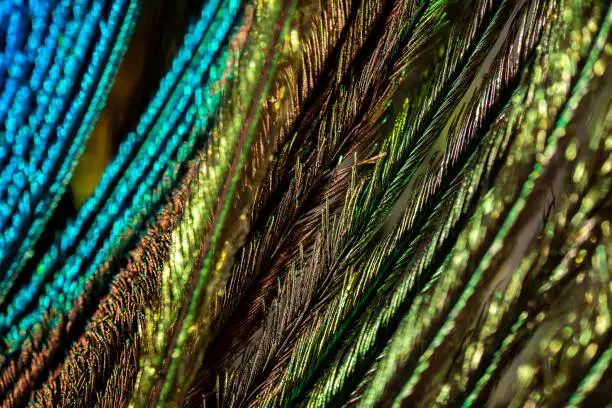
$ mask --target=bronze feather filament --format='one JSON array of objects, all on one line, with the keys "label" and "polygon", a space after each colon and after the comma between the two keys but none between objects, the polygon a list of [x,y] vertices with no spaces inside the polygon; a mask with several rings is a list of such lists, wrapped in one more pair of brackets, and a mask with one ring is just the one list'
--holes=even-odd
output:
[{"label": "bronze feather filament", "polygon": [[0,2],[0,407],[518,407],[612,407],[612,3],[604,0],[182,0],[17,0]]}]

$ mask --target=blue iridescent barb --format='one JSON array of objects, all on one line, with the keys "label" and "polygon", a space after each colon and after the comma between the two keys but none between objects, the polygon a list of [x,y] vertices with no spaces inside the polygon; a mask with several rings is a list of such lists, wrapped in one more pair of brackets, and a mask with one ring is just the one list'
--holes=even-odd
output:
[{"label": "blue iridescent barb", "polygon": [[[55,47],[57,42],[53,35],[57,31],[57,25],[53,28],[49,28],[50,23],[57,23],[50,16],[52,11],[57,11],[56,5],[57,1],[50,1],[42,3],[31,2],[27,11],[23,12],[19,10],[12,12],[12,5],[0,7],[0,37],[7,38],[7,46],[5,50],[0,56],[0,116],[0,122],[3,122],[10,106],[10,101],[14,99],[18,89],[27,90],[27,84],[22,85],[29,70],[40,65],[44,60],[50,60],[51,53],[49,47]],[[8,145],[4,144],[0,146],[0,160],[5,159]],[[16,49],[17,41],[23,41],[26,34],[27,44],[19,44],[20,49]],[[31,32],[27,31],[28,18],[31,25]],[[11,24],[5,24],[10,18]],[[64,17],[61,22],[66,22]],[[63,7],[66,12],[67,7]],[[10,68],[10,72],[6,71]]]},{"label": "blue iridescent barb", "polygon": [[[50,99],[49,94],[54,88],[58,79],[59,68],[50,69],[51,63],[55,61],[54,68],[63,62],[66,50],[59,46],[58,36],[62,35],[62,45],[68,46],[75,34],[78,25],[67,26],[69,11],[69,1],[66,0],[53,11],[52,22],[44,46],[39,48],[37,55],[29,55],[28,61],[18,58],[7,62],[10,66],[10,71],[15,75],[9,75],[6,85],[3,89],[0,106],[0,118],[5,139],[0,146],[0,154],[3,159],[10,159],[11,166],[3,162],[3,166],[0,176],[1,183],[0,190],[4,196],[14,171],[23,158],[13,154],[32,143],[32,133],[30,129],[42,121]],[[3,206],[0,210],[0,219],[5,220],[10,216],[10,206]],[[27,65],[32,65],[32,72],[29,79],[22,78],[21,74],[26,73]],[[35,106],[29,107],[31,97],[27,94],[36,95]],[[27,113],[31,111],[28,121],[24,123],[25,118],[21,115]],[[20,137],[16,138],[14,132],[20,128]],[[18,98],[14,98],[15,93],[21,88]],[[44,88],[40,89],[44,78],[46,79]],[[8,111],[12,112],[5,121],[5,116]],[[28,57],[27,53],[18,55]]]},{"label": "blue iridescent barb", "polygon": [[[87,1],[83,3],[67,26],[76,36],[72,41],[64,35],[55,56],[55,60],[42,84],[42,90],[35,87],[41,84],[37,77],[40,71],[33,70],[30,85],[36,92],[37,108],[29,116],[27,125],[22,125],[16,135],[16,126],[11,124],[5,126],[13,141],[13,154],[6,169],[8,189],[1,193],[6,194],[0,215],[0,223],[4,228],[0,241],[0,269],[4,274],[0,294],[4,297],[27,259],[31,248],[38,238],[67,186],[70,177],[100,111],[137,20],[139,5],[138,1],[122,2],[111,5],[109,15],[100,19],[104,4],[94,3],[86,15],[82,11]],[[86,49],[91,49],[91,55],[86,64],[83,55],[87,55]],[[97,38],[92,43],[88,38]]]},{"label": "blue iridescent barb", "polygon": [[[45,295],[41,296],[37,308],[25,317],[10,332],[7,339],[15,346],[23,340],[19,331],[29,329],[49,307],[67,310],[82,290],[85,282],[118,246],[123,245],[145,220],[153,214],[158,202],[174,185],[177,177],[176,166],[192,155],[194,147],[203,134],[201,127],[192,132],[196,119],[201,119],[199,125],[206,126],[206,122],[214,113],[219,103],[219,95],[211,94],[210,89],[221,78],[227,59],[227,36],[238,13],[240,1],[210,1],[204,8],[199,21],[191,28],[170,72],[162,82],[162,86],[136,129],[122,146],[117,157],[106,171],[93,197],[85,203],[77,218],[62,234],[44,257],[31,281],[19,291],[0,318],[0,326],[5,333],[40,291],[54,267],[61,261],[62,269],[54,275],[54,280],[45,286]],[[202,104],[202,93],[206,99]]]}]

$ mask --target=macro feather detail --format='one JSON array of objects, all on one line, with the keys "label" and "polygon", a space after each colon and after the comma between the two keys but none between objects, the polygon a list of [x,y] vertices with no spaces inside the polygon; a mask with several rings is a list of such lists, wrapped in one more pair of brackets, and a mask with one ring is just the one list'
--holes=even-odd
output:
[{"label": "macro feather detail", "polygon": [[[2,106],[7,115],[3,122],[2,175],[3,182],[2,193],[2,280],[0,284],[0,302],[4,302],[27,259],[33,256],[31,247],[41,234],[45,223],[60,199],[102,105],[136,22],[140,5],[136,2],[117,2],[103,11],[104,2],[98,2],[85,9],[71,13],[67,1],[42,8],[51,15],[53,23],[48,28],[54,37],[62,36],[62,42],[58,45],[57,39],[49,36],[44,46],[36,50],[36,41],[26,43],[17,61],[20,65],[8,79],[1,96],[8,99]],[[49,20],[43,15],[32,16],[32,26],[39,29]],[[98,39],[94,35],[94,28],[98,23],[103,29]],[[24,15],[20,24],[24,30],[29,24]],[[69,51],[71,46],[83,49],[80,54]],[[79,82],[79,69],[84,71]],[[27,72],[31,73],[30,79],[25,76]],[[12,38],[20,37],[16,32]],[[85,110],[86,103],[92,104]],[[85,59],[90,54],[90,61]]]},{"label": "macro feather detail", "polygon": [[[145,385],[144,392],[150,404],[155,404],[158,392],[160,399],[181,397],[183,390],[180,384],[189,383],[193,377],[193,361],[201,361],[206,345],[211,319],[207,314],[216,308],[218,288],[224,280],[227,259],[232,257],[232,244],[241,240],[243,209],[239,204],[244,198],[243,192],[248,186],[241,187],[245,177],[243,168],[250,151],[264,99],[270,86],[268,82],[261,83],[251,70],[262,71],[269,82],[273,81],[278,52],[276,44],[284,31],[293,7],[291,3],[281,5],[274,3],[263,9],[256,10],[252,24],[246,33],[245,58],[239,60],[237,67],[241,79],[229,85],[229,97],[234,103],[221,110],[202,162],[199,177],[194,188],[193,202],[186,209],[185,224],[179,226],[168,262],[162,273],[162,294],[172,292],[171,297],[162,298],[162,312],[179,312],[158,326],[155,348],[159,348],[160,341],[167,349],[161,353],[176,353],[177,349],[184,353],[184,359],[176,359],[167,364],[162,363],[159,373],[152,370],[160,379],[159,391],[153,388],[153,397],[149,396],[149,389]],[[253,167],[251,177],[256,180],[259,171]],[[146,361],[141,378],[148,376]],[[231,230],[225,225],[226,219],[233,222]],[[172,396],[165,396],[170,385],[173,392]],[[261,158],[262,152],[256,151],[255,155]],[[156,361],[164,361],[163,357],[156,357]],[[282,23],[273,25],[279,18]],[[265,163],[263,158],[254,159]],[[179,384],[172,385],[173,380]],[[185,253],[192,255],[186,258]]]},{"label": "macro feather detail", "polygon": [[[290,241],[285,241],[281,236],[291,232],[291,224],[286,224],[290,219],[291,214],[299,215],[299,209],[293,200],[296,196],[305,196],[304,200],[311,194],[312,188],[307,186],[324,180],[318,181],[316,173],[312,173],[301,178],[300,164],[298,164],[295,170],[296,177],[290,184],[280,201],[278,216],[270,219],[264,229],[271,232],[266,236],[261,236],[269,240],[272,231],[277,234],[281,234],[279,242],[286,242],[292,245],[298,242]],[[244,285],[244,282],[238,281],[238,277],[245,271],[252,273],[253,268],[257,269],[257,259],[261,259],[261,251],[265,251],[267,246],[275,244],[275,241],[264,241],[263,243],[259,237],[255,235],[251,244],[245,248],[249,255],[246,255],[246,262],[240,264],[236,275],[232,275],[236,279],[236,283],[230,282],[229,290],[235,290],[236,285]],[[270,297],[269,291],[273,289],[268,282],[274,279],[269,272],[264,278],[258,289],[262,293],[251,297],[255,302],[247,298],[248,303],[245,309],[249,309],[249,319],[256,322],[257,316],[254,311],[258,308],[259,298],[263,296]],[[335,156],[329,156],[332,152],[328,150],[333,148],[333,144],[339,141],[329,140],[318,146],[313,151],[311,155],[312,159],[304,159],[307,160],[325,160],[329,162]],[[340,195],[343,184],[339,181],[346,177],[346,171],[344,175],[334,179],[335,183],[333,185],[329,184],[331,189],[334,189],[334,194]],[[307,224],[317,225],[309,221],[305,221],[297,220],[298,224]],[[282,263],[274,268],[271,272],[282,270]],[[325,161],[315,166],[323,170]],[[328,194],[322,197],[318,197],[318,200],[331,198]],[[363,81],[370,81],[373,79],[366,75]],[[319,204],[315,202],[312,207],[316,208],[324,204]],[[299,233],[302,234],[307,230],[300,228]],[[326,128],[324,127],[319,131],[326,132]],[[307,213],[306,217],[312,219],[312,216]],[[343,108],[341,106],[337,112],[342,112]],[[380,115],[380,112],[372,112],[376,115]],[[304,211],[312,212],[307,207]],[[324,140],[321,135],[318,140]],[[290,247],[290,251],[295,251],[295,249]],[[280,214],[284,214],[283,218],[280,218]],[[364,139],[360,139],[361,144]],[[317,136],[315,132],[313,136]],[[338,157],[337,152],[335,157]],[[308,231],[307,234],[312,234]]]},{"label": "macro feather detail", "polygon": [[[0,3],[0,344],[0,406],[419,407],[587,407],[612,405],[612,74],[612,6],[606,0],[202,0],[172,4],[122,0],[57,0]],[[81,185],[96,143],[80,156],[89,138],[105,149],[96,167],[116,148],[97,185]],[[125,76],[134,60],[150,66],[141,79]],[[144,25],[161,28],[142,51]]]}]

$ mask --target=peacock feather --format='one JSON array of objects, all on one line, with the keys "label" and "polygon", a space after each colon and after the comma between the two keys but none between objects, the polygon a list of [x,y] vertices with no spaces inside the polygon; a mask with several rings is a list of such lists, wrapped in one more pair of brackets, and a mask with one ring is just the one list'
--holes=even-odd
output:
[{"label": "peacock feather", "polygon": [[164,2],[160,0],[0,0],[0,406],[133,407],[219,406],[224,407],[604,407],[612,404],[612,5],[606,0],[214,0]]}]

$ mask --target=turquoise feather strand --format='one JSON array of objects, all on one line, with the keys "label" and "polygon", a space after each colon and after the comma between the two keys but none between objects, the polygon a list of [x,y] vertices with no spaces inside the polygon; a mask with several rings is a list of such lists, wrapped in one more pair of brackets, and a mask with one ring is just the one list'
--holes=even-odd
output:
[{"label": "turquoise feather strand", "polygon": [[[7,337],[9,342],[19,344],[21,337],[20,333],[32,326],[49,307],[69,310],[72,300],[80,293],[83,284],[112,252],[117,250],[117,243],[127,241],[124,233],[135,229],[150,216],[152,205],[160,200],[172,187],[177,175],[173,163],[181,163],[190,155],[200,133],[193,132],[190,139],[185,139],[190,132],[197,112],[199,117],[210,117],[214,113],[220,97],[213,95],[207,104],[199,111],[192,105],[172,137],[168,137],[167,145],[163,142],[167,131],[151,133],[123,177],[125,181],[116,188],[117,192],[111,196],[111,202],[106,205],[85,237],[79,244],[76,254],[64,261],[63,272],[57,273],[54,282],[46,285],[46,296],[40,296],[38,308],[27,316],[21,317],[18,327],[13,327]],[[165,104],[164,114],[160,117],[158,126],[168,126],[179,119],[188,99],[184,97],[186,88],[191,92],[197,87],[193,85],[193,77],[201,79],[217,49],[221,46],[237,12],[239,3],[235,1],[229,1],[219,10],[218,17],[209,30],[208,38],[204,38],[200,46],[205,54],[194,61],[195,73],[186,76],[190,85],[179,85],[173,94],[178,106]],[[8,313],[2,315],[2,322],[8,327],[27,303],[23,301],[24,297],[31,298],[37,287],[30,283],[29,288],[24,289],[8,307]],[[225,54],[222,52],[210,74],[207,87],[213,86],[221,76],[225,62]],[[119,220],[115,220],[116,211],[124,206],[123,202],[129,199],[132,203],[123,212]],[[98,246],[92,247],[90,243],[96,244],[105,229],[111,234]],[[160,153],[152,154],[150,147],[167,146]],[[139,177],[144,174],[149,176],[142,182],[131,181],[129,177]],[[165,188],[156,187],[163,179],[170,180]],[[44,258],[38,273],[45,267],[45,261],[50,258]],[[85,264],[83,262],[93,256],[93,260]],[[137,187],[135,194],[130,192],[133,187]],[[31,280],[35,284],[43,278]],[[53,264],[49,260],[48,271]],[[153,170],[144,170],[151,165]],[[87,272],[81,271],[86,266]]]}]

